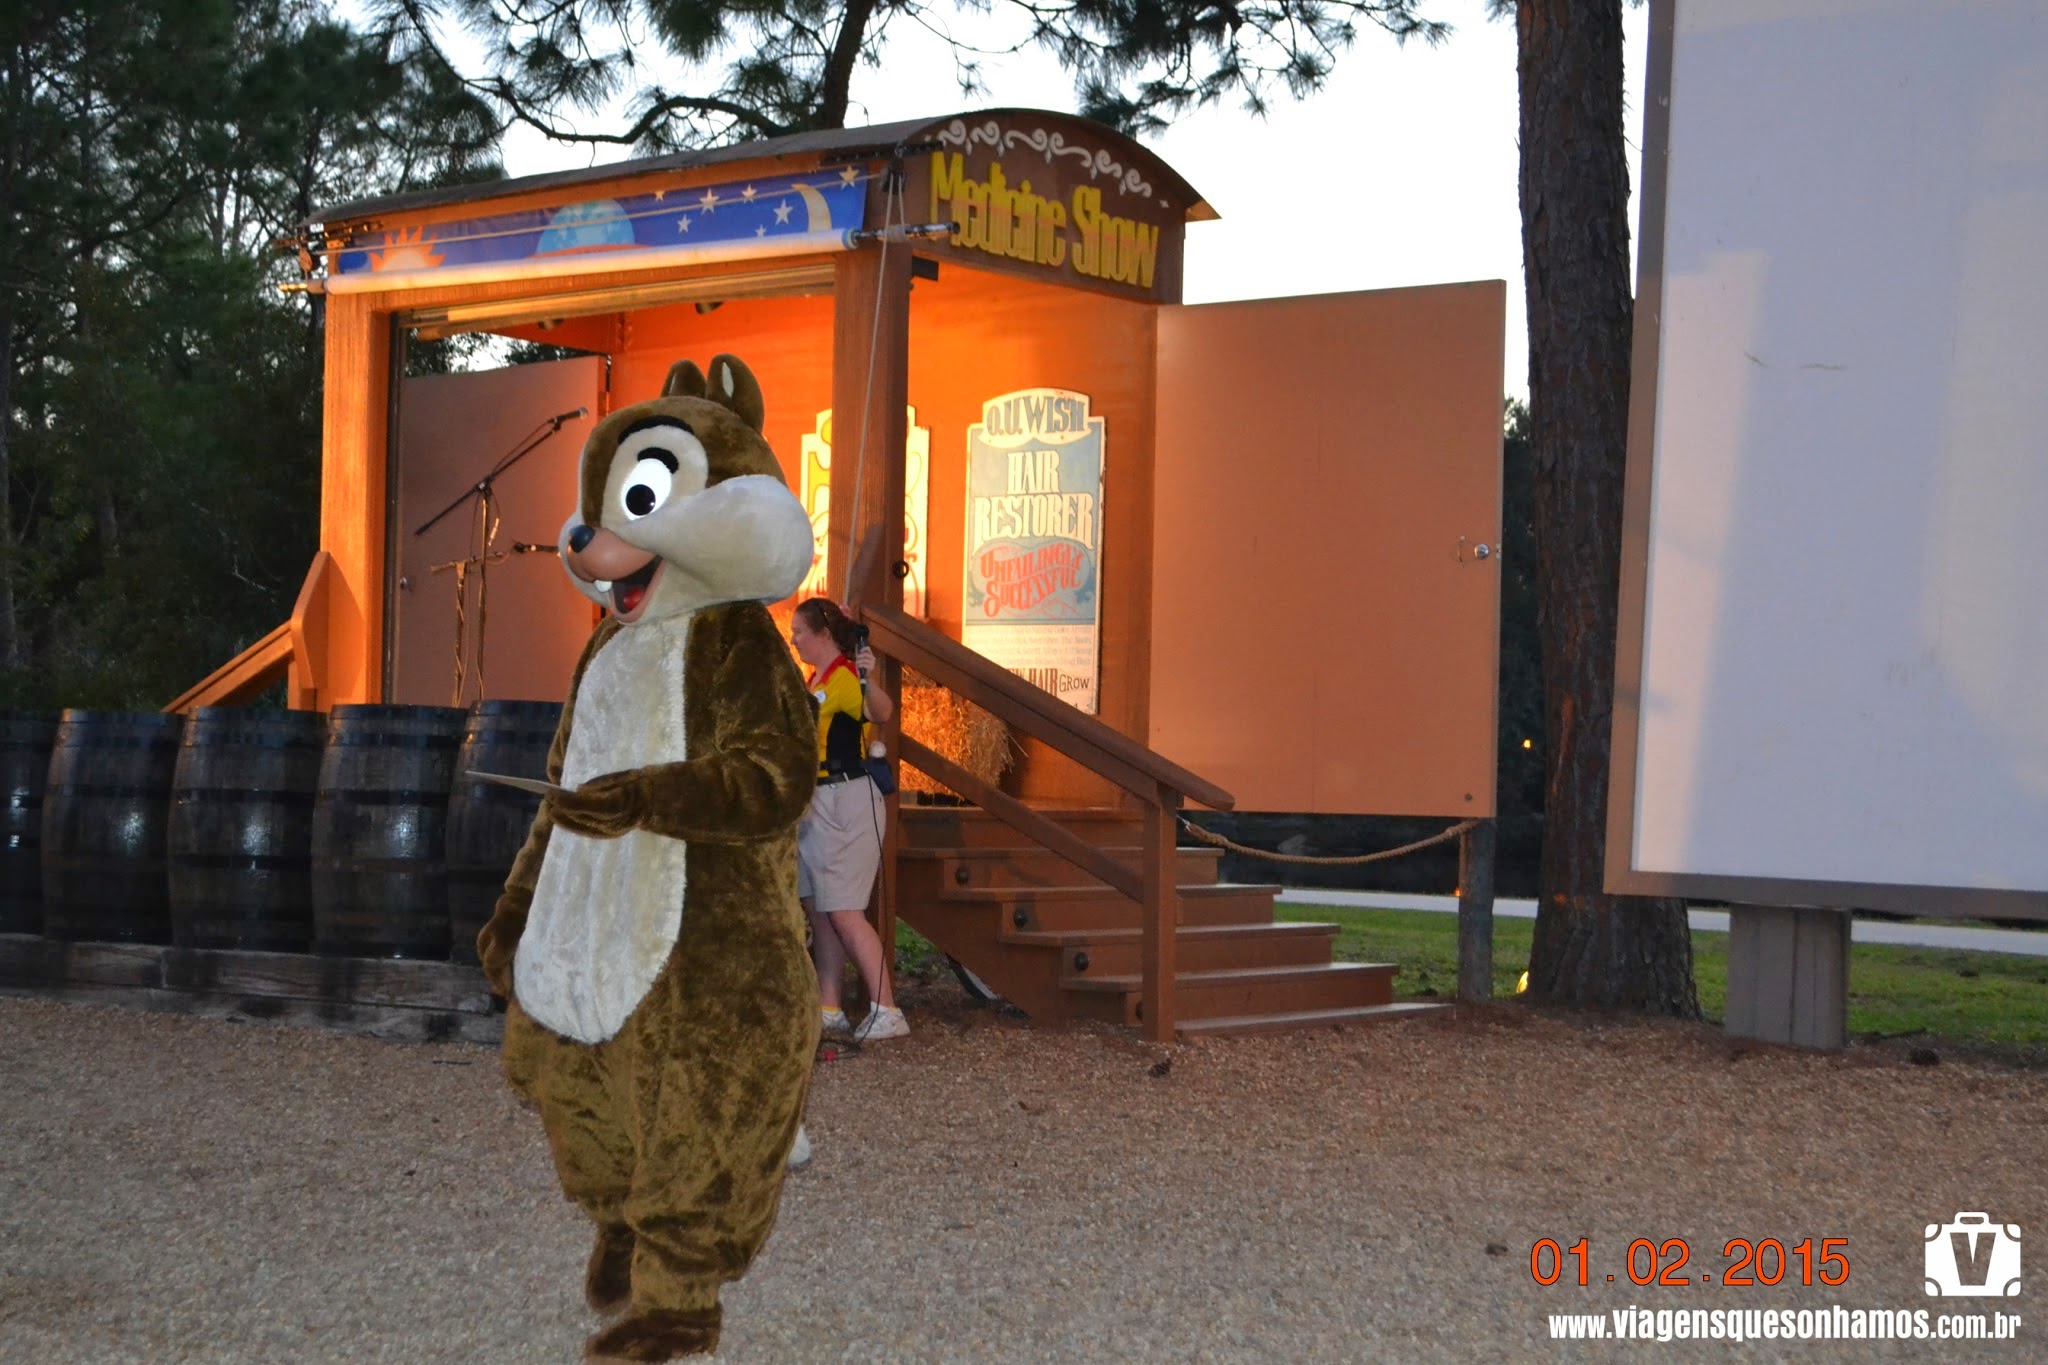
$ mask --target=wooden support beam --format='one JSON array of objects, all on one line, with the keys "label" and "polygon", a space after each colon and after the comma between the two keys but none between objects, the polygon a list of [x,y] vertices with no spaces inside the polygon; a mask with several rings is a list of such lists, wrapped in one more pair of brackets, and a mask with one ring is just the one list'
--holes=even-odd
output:
[{"label": "wooden support beam", "polygon": [[1174,814],[1181,805],[1179,794],[1161,790],[1159,803],[1146,803],[1143,808],[1141,927],[1142,935],[1141,957],[1140,1030],[1146,1040],[1163,1043],[1174,1041],[1177,1022],[1174,995],[1177,967],[1178,893],[1176,871],[1177,826]]},{"label": "wooden support beam", "polygon": [[1728,1035],[1819,1049],[1841,1049],[1847,1042],[1848,968],[1852,920],[1847,910],[1730,905],[1727,989],[1724,1028]]},{"label": "wooden support beam", "polygon": [[[861,603],[901,608],[904,579],[895,571],[903,556],[908,392],[909,293],[913,257],[907,242],[844,253],[835,264],[832,493],[827,546],[827,592],[857,616]],[[883,946],[884,971],[894,972],[899,795],[887,797],[881,878],[871,916]],[[900,704],[900,664],[886,660],[875,684]],[[901,717],[880,728],[884,744],[895,754]]]},{"label": "wooden support beam", "polygon": [[330,689],[322,705],[381,701],[387,513],[386,498],[390,398],[391,315],[374,311],[365,295],[330,295],[325,302],[325,372],[320,546],[332,557],[333,581],[329,589],[324,662]]},{"label": "wooden support beam", "polygon": [[[900,243],[845,252],[836,261],[834,301],[832,486],[826,580],[828,594],[841,603],[901,603],[901,582],[891,570],[901,557],[905,446],[907,438],[910,248]],[[867,578],[856,584],[851,573],[855,549],[871,528],[880,528],[882,552],[862,566]]]}]

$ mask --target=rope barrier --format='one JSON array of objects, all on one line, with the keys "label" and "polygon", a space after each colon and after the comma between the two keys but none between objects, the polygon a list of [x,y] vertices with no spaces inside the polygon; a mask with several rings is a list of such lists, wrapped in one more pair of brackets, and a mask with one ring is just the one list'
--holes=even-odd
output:
[{"label": "rope barrier", "polygon": [[1282,863],[1339,866],[1361,865],[1389,859],[1456,838],[1479,824],[1477,819],[1468,819],[1427,838],[1396,848],[1363,855],[1326,857],[1286,854],[1249,847],[1195,825],[1186,816],[1177,816],[1180,825],[1201,842],[1239,854]]}]

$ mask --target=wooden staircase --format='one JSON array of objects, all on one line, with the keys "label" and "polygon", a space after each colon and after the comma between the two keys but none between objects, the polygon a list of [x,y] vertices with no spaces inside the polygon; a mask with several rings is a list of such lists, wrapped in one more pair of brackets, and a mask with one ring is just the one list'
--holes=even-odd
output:
[{"label": "wooden staircase", "polygon": [[[978,808],[901,805],[895,897],[899,916],[1006,999],[1043,1023],[1090,1019],[1142,1027],[1142,910],[1135,901]],[[1393,1001],[1391,965],[1333,962],[1334,924],[1274,922],[1275,886],[1218,883],[1219,850],[1180,848],[1174,851],[1177,921],[1174,937],[1174,1021],[1179,1037],[1231,1034],[1378,1021],[1436,1007]],[[1039,811],[1122,867],[1137,868],[1144,854],[1141,813],[1099,808]]]}]

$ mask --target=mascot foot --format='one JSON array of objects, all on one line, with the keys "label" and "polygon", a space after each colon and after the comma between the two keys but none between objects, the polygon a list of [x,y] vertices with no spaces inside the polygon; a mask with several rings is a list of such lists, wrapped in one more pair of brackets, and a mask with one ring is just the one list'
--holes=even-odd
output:
[{"label": "mascot foot", "polygon": [[632,1259],[634,1250],[634,1235],[630,1227],[623,1225],[600,1226],[586,1267],[585,1290],[587,1305],[597,1313],[608,1314],[624,1308],[630,1300]]},{"label": "mascot foot", "polygon": [[715,1305],[706,1310],[689,1311],[653,1309],[636,1311],[588,1339],[585,1349],[585,1359],[594,1362],[657,1362],[716,1352],[722,1317],[721,1307]]}]

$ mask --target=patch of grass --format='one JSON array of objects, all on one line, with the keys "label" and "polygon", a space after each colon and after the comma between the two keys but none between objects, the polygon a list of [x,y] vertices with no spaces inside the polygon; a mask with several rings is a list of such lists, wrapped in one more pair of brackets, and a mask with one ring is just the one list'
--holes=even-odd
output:
[{"label": "patch of grass", "polygon": [[896,970],[900,976],[911,976],[921,978],[936,978],[946,975],[950,970],[947,958],[936,946],[899,918],[896,923],[895,935],[896,949]]},{"label": "patch of grass", "polygon": [[[1860,1037],[1928,1036],[1979,1044],[2037,1047],[2048,1044],[2048,959],[2002,954],[1856,943],[1851,949],[1849,1028]],[[1433,991],[1440,999],[1455,997],[1457,974],[1457,919],[1448,913],[1279,904],[1276,919],[1335,923],[1340,928],[1334,951],[1339,960],[1389,962],[1397,965],[1396,994],[1408,998]],[[1727,934],[1696,932],[1693,937],[1695,976],[1704,1013],[1717,1022],[1725,1012],[1727,992]],[[1530,953],[1534,921],[1500,918],[1494,924],[1494,995],[1511,998]]]}]

